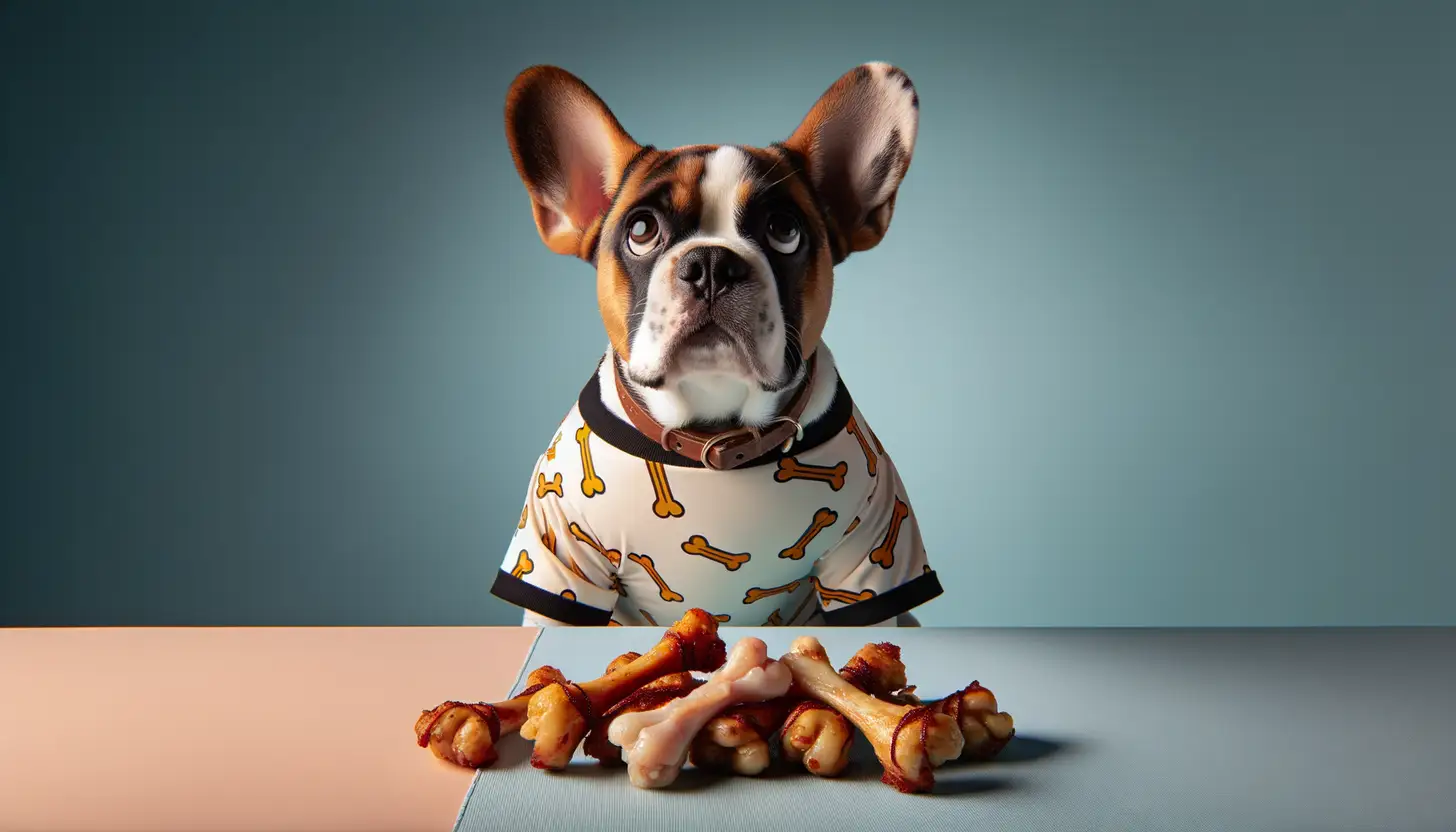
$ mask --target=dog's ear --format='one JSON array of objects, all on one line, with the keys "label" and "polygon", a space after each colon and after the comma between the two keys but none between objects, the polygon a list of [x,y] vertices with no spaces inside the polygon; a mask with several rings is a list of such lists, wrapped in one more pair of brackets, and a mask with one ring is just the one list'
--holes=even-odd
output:
[{"label": "dog's ear", "polygon": [[844,74],[821,96],[784,146],[802,155],[810,177],[835,227],[830,233],[839,237],[840,260],[851,252],[868,250],[878,244],[887,232],[893,213],[896,195],[912,157],[918,125],[918,97],[908,75],[898,68],[884,63],[866,63]]},{"label": "dog's ear", "polygon": [[507,94],[505,116],[507,137],[516,168],[531,198],[534,217],[542,240],[553,252],[584,257],[583,242],[607,212],[625,166],[640,149],[604,103],[587,85],[569,72],[554,66],[532,66],[516,77]]}]

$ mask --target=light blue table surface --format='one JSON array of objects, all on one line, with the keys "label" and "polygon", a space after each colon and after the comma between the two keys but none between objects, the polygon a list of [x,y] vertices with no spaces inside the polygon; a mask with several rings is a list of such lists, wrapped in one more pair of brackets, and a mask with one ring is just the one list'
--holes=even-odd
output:
[{"label": "light blue table surface", "polygon": [[[1451,832],[1456,824],[1456,629],[1182,630],[1052,630],[723,628],[724,641],[759,636],[776,656],[800,633],[822,640],[836,668],[866,641],[891,640],[900,645],[910,680],[929,699],[980,679],[1016,719],[1018,734],[996,762],[941,767],[933,795],[902,795],[879,782],[880,769],[862,736],[850,771],[832,780],[790,770],[754,778],[715,776],[689,769],[668,790],[633,789],[621,769],[603,770],[581,752],[565,772],[548,774],[529,767],[529,744],[517,736],[503,740],[501,761],[476,775],[457,820],[456,832],[491,830],[790,830],[794,832],[889,830],[1379,830]],[[593,679],[620,652],[649,650],[662,628],[544,629],[525,666],[554,665],[572,679]]]}]

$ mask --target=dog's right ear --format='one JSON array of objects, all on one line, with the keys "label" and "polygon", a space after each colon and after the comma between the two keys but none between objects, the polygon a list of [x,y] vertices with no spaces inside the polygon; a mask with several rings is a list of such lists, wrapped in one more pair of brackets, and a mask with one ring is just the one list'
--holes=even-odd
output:
[{"label": "dog's right ear", "polygon": [[629,136],[599,97],[577,77],[555,66],[533,66],[516,77],[507,94],[505,120],[508,141],[516,168],[531,198],[534,217],[542,240],[554,252],[588,258],[585,241],[594,237],[620,183],[623,169],[641,147]]}]

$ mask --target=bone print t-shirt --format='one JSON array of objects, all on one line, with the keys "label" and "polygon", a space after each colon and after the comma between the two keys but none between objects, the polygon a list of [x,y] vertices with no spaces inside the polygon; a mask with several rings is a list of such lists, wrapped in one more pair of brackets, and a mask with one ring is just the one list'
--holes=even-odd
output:
[{"label": "bone print t-shirt", "polygon": [[829,626],[878,624],[942,594],[938,578],[929,566],[914,513],[897,470],[839,382],[832,406],[786,454],[775,452],[736,470],[716,471],[667,451],[604,407],[595,374],[535,465],[524,508],[491,593],[553,620],[575,625],[665,626],[691,607],[706,609],[727,626],[800,625],[819,611]]}]

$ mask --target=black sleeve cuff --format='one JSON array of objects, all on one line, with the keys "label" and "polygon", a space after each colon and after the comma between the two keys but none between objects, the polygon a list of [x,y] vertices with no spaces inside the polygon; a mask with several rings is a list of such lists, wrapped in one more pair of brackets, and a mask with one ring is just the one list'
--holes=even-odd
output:
[{"label": "black sleeve cuff", "polygon": [[828,626],[862,626],[880,623],[916,607],[942,594],[943,590],[935,573],[928,572],[880,595],[836,609],[823,611],[824,624]]},{"label": "black sleeve cuff", "polygon": [[593,607],[545,590],[501,570],[497,574],[490,593],[512,604],[530,610],[553,620],[573,626],[606,626],[611,619],[612,611]]}]

